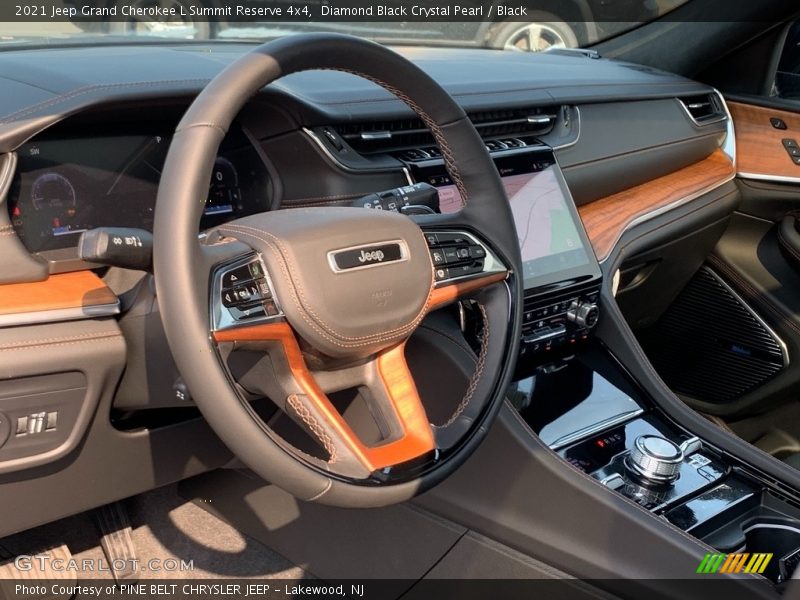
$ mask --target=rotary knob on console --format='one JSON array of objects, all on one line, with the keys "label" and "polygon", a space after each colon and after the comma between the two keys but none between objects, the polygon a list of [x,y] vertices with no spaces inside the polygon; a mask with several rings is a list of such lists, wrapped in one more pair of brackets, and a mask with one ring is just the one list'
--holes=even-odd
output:
[{"label": "rotary knob on console", "polygon": [[627,468],[644,480],[656,483],[670,483],[677,479],[684,457],[684,450],[673,442],[665,438],[654,435],[641,435],[635,439],[634,443],[626,462]]},{"label": "rotary knob on console", "polygon": [[599,308],[595,303],[578,300],[574,300],[569,307],[567,313],[567,319],[580,327],[591,329],[598,323],[600,313]]}]

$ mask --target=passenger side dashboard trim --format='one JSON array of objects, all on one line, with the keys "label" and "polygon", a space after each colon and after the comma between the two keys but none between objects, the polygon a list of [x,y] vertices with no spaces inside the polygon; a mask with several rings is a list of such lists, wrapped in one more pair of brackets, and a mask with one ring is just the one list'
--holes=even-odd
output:
[{"label": "passenger side dashboard trim", "polygon": [[704,160],[659,178],[587,204],[582,205],[578,209],[599,261],[603,262],[611,253],[625,231],[695,199],[732,180],[736,174],[734,165],[722,150],[718,150]]}]

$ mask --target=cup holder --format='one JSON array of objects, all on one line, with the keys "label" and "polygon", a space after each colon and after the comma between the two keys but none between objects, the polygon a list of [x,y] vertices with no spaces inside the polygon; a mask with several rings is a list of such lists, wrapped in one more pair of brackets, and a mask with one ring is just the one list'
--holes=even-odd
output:
[{"label": "cup holder", "polygon": [[[758,516],[742,523],[742,531],[745,537],[745,545],[739,552],[754,554],[773,554],[761,575],[777,582],[784,581],[791,578],[792,574],[800,561],[800,521],[788,518]],[[744,564],[745,568],[752,558],[748,557]],[[761,566],[767,558],[761,560]]]}]

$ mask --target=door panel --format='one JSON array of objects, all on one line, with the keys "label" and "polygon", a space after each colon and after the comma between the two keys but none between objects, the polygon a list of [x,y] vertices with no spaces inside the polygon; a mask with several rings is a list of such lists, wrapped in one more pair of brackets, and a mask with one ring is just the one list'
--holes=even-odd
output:
[{"label": "door panel", "polygon": [[[796,179],[800,184],[800,115],[792,112],[737,102],[728,102],[728,108],[734,120],[737,151],[737,169],[740,176],[747,178],[762,178],[774,180],[781,180],[785,178]],[[789,142],[783,140],[792,140],[795,146],[789,146]],[[784,124],[787,129],[780,129],[780,123]],[[774,126],[774,121],[779,127]]]}]

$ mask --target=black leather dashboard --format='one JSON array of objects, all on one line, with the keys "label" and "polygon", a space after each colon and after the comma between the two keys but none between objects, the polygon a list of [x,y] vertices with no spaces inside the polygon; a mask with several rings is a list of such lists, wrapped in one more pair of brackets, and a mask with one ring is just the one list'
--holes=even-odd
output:
[{"label": "black leather dashboard", "polygon": [[[536,139],[553,147],[578,205],[634,186],[701,160],[723,144],[726,129],[724,121],[700,126],[680,105],[678,99],[714,92],[707,86],[651,68],[566,53],[528,54],[484,50],[403,48],[397,49],[438,80],[472,117],[489,118],[494,114],[553,113],[552,127]],[[42,142],[79,149],[78,141],[94,136],[167,137],[191,100],[215,74],[252,46],[232,42],[207,45],[164,45],[64,48],[4,52],[0,72],[0,151],[18,153],[19,163],[6,210],[0,211],[0,226],[11,222],[30,252],[47,251],[51,270],[63,270],[58,261],[73,260],[71,244],[52,235],[63,228],[63,215],[32,207],[35,179],[27,175],[37,170],[70,201],[71,193],[61,178],[75,165],[31,165],[31,149],[41,152]],[[247,177],[240,178],[243,201],[233,215],[240,216],[268,208],[349,203],[352,198],[408,183],[403,164],[394,154],[338,152],[319,133],[327,127],[390,123],[412,117],[409,107],[383,89],[353,75],[336,71],[300,72],[277,81],[252,99],[239,116],[240,132],[255,153],[245,161]],[[126,203],[106,198],[119,216],[110,214],[74,221],[74,229],[103,225],[147,227],[152,201],[137,200],[144,207],[125,219]],[[100,186],[84,191],[93,214],[107,189]],[[158,164],[146,182],[146,198],[154,198]],[[69,161],[93,168],[92,157],[71,157]],[[15,278],[40,279],[42,269],[28,269],[28,273]],[[19,247],[19,240],[5,238],[1,241]],[[219,213],[211,225],[224,219]],[[162,121],[154,127],[154,114]]]}]

